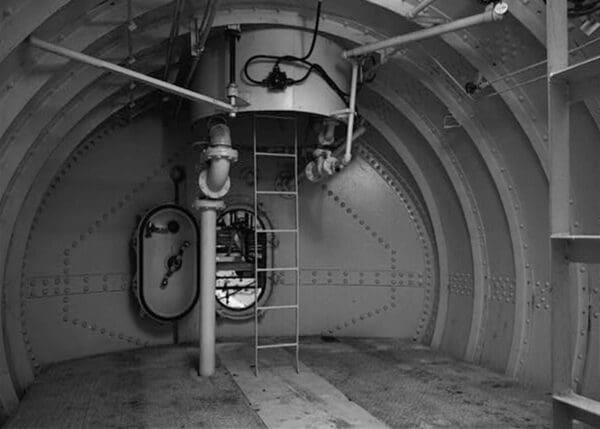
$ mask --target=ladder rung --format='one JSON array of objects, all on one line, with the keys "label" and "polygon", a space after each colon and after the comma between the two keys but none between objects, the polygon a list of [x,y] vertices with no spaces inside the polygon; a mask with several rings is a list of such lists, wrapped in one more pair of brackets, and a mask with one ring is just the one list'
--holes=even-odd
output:
[{"label": "ladder rung", "polygon": [[273,195],[297,195],[297,192],[291,191],[256,191],[256,194]]},{"label": "ladder rung", "polygon": [[288,309],[298,309],[298,305],[296,304],[292,305],[285,305],[265,306],[261,306],[257,307],[257,310],[269,310]]},{"label": "ladder rung", "polygon": [[266,156],[279,157],[283,157],[296,158],[296,154],[277,153],[261,152],[255,152],[255,155],[258,156]]},{"label": "ladder rung", "polygon": [[280,268],[256,268],[256,271],[261,272],[268,272],[287,271],[298,271],[298,267],[284,267]]},{"label": "ladder rung", "polygon": [[298,229],[259,229],[261,230],[256,230],[257,233],[298,233]]},{"label": "ladder rung", "polygon": [[295,343],[283,343],[275,344],[261,345],[257,345],[256,348],[259,349],[281,348],[288,347],[298,347],[298,343],[294,342]]}]

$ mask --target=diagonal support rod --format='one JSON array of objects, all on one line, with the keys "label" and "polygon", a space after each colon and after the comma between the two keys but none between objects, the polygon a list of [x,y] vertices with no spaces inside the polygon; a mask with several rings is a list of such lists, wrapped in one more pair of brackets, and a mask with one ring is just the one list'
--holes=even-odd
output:
[{"label": "diagonal support rod", "polygon": [[230,112],[235,112],[236,108],[225,102],[181,87],[146,75],[132,70],[88,55],[44,41],[32,36],[29,40],[32,45],[52,53],[96,67],[104,69],[127,77],[131,79],[139,81],[153,87],[196,102],[202,102],[211,104]]},{"label": "diagonal support rod", "polygon": [[508,7],[506,3],[502,2],[496,4],[492,7],[489,7],[485,12],[443,24],[390,38],[382,41],[366,45],[360,46],[356,48],[344,51],[342,55],[346,58],[356,57],[387,48],[393,48],[407,43],[421,40],[448,33],[453,32],[484,23],[501,20],[508,11]]}]

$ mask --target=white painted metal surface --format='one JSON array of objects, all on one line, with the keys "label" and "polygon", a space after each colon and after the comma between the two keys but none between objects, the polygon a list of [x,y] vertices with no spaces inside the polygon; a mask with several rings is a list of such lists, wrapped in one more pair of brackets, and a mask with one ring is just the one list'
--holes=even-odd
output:
[{"label": "white painted metal surface", "polygon": [[[310,47],[312,36],[310,31],[277,28],[263,29],[253,29],[249,27],[243,32],[236,49],[237,58],[236,65],[239,97],[251,104],[245,107],[239,106],[239,112],[258,111],[299,111],[315,113],[327,116],[332,112],[346,107],[344,101],[314,72],[301,84],[289,86],[284,91],[274,91],[247,81],[242,72],[243,66],[250,57],[256,55],[289,55],[302,57]],[[226,41],[222,36],[217,35],[207,41],[207,48],[201,57],[193,87],[196,91],[217,98],[225,98],[229,77],[229,57]],[[343,91],[347,91],[350,66],[341,56],[342,49],[332,40],[318,35],[313,53],[308,60],[321,65]],[[267,77],[273,66],[274,61],[261,60],[252,63],[248,68],[248,72],[254,79],[261,80]],[[289,78],[298,79],[306,73],[307,67],[283,61],[280,66]],[[213,114],[217,111],[206,105],[195,105],[192,110],[193,120]]]}]

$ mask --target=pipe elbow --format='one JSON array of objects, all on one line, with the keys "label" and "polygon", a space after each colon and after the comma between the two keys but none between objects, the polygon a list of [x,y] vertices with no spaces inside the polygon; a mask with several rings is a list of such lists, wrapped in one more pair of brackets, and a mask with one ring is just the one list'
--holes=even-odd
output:
[{"label": "pipe elbow", "polygon": [[229,178],[229,176],[231,161],[227,159],[223,158],[214,159],[207,170],[207,185],[212,191],[217,192],[223,187]]},{"label": "pipe elbow", "polygon": [[231,148],[231,137],[229,127],[224,124],[215,124],[209,129],[210,145],[203,153],[208,161],[208,167],[201,172],[198,181],[200,189],[208,198],[217,199],[221,198],[227,194],[230,188],[230,182],[229,175],[231,163],[237,161],[238,156],[238,152]]}]

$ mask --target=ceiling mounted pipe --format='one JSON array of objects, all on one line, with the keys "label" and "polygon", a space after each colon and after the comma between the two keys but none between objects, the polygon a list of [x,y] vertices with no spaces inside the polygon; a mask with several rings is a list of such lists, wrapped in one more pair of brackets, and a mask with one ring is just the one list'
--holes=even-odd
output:
[{"label": "ceiling mounted pipe", "polygon": [[489,7],[482,13],[425,29],[406,34],[401,35],[375,43],[362,46],[342,52],[345,58],[352,58],[388,48],[395,48],[404,44],[421,40],[460,30],[485,23],[502,20],[508,9],[507,3],[501,2]]},{"label": "ceiling mounted pipe", "polygon": [[196,102],[207,103],[217,108],[221,111],[235,112],[235,107],[225,102],[178,86],[117,65],[85,54],[44,41],[32,36],[29,40],[31,44],[39,48],[55,54],[115,73],[146,84],[164,91]]}]

